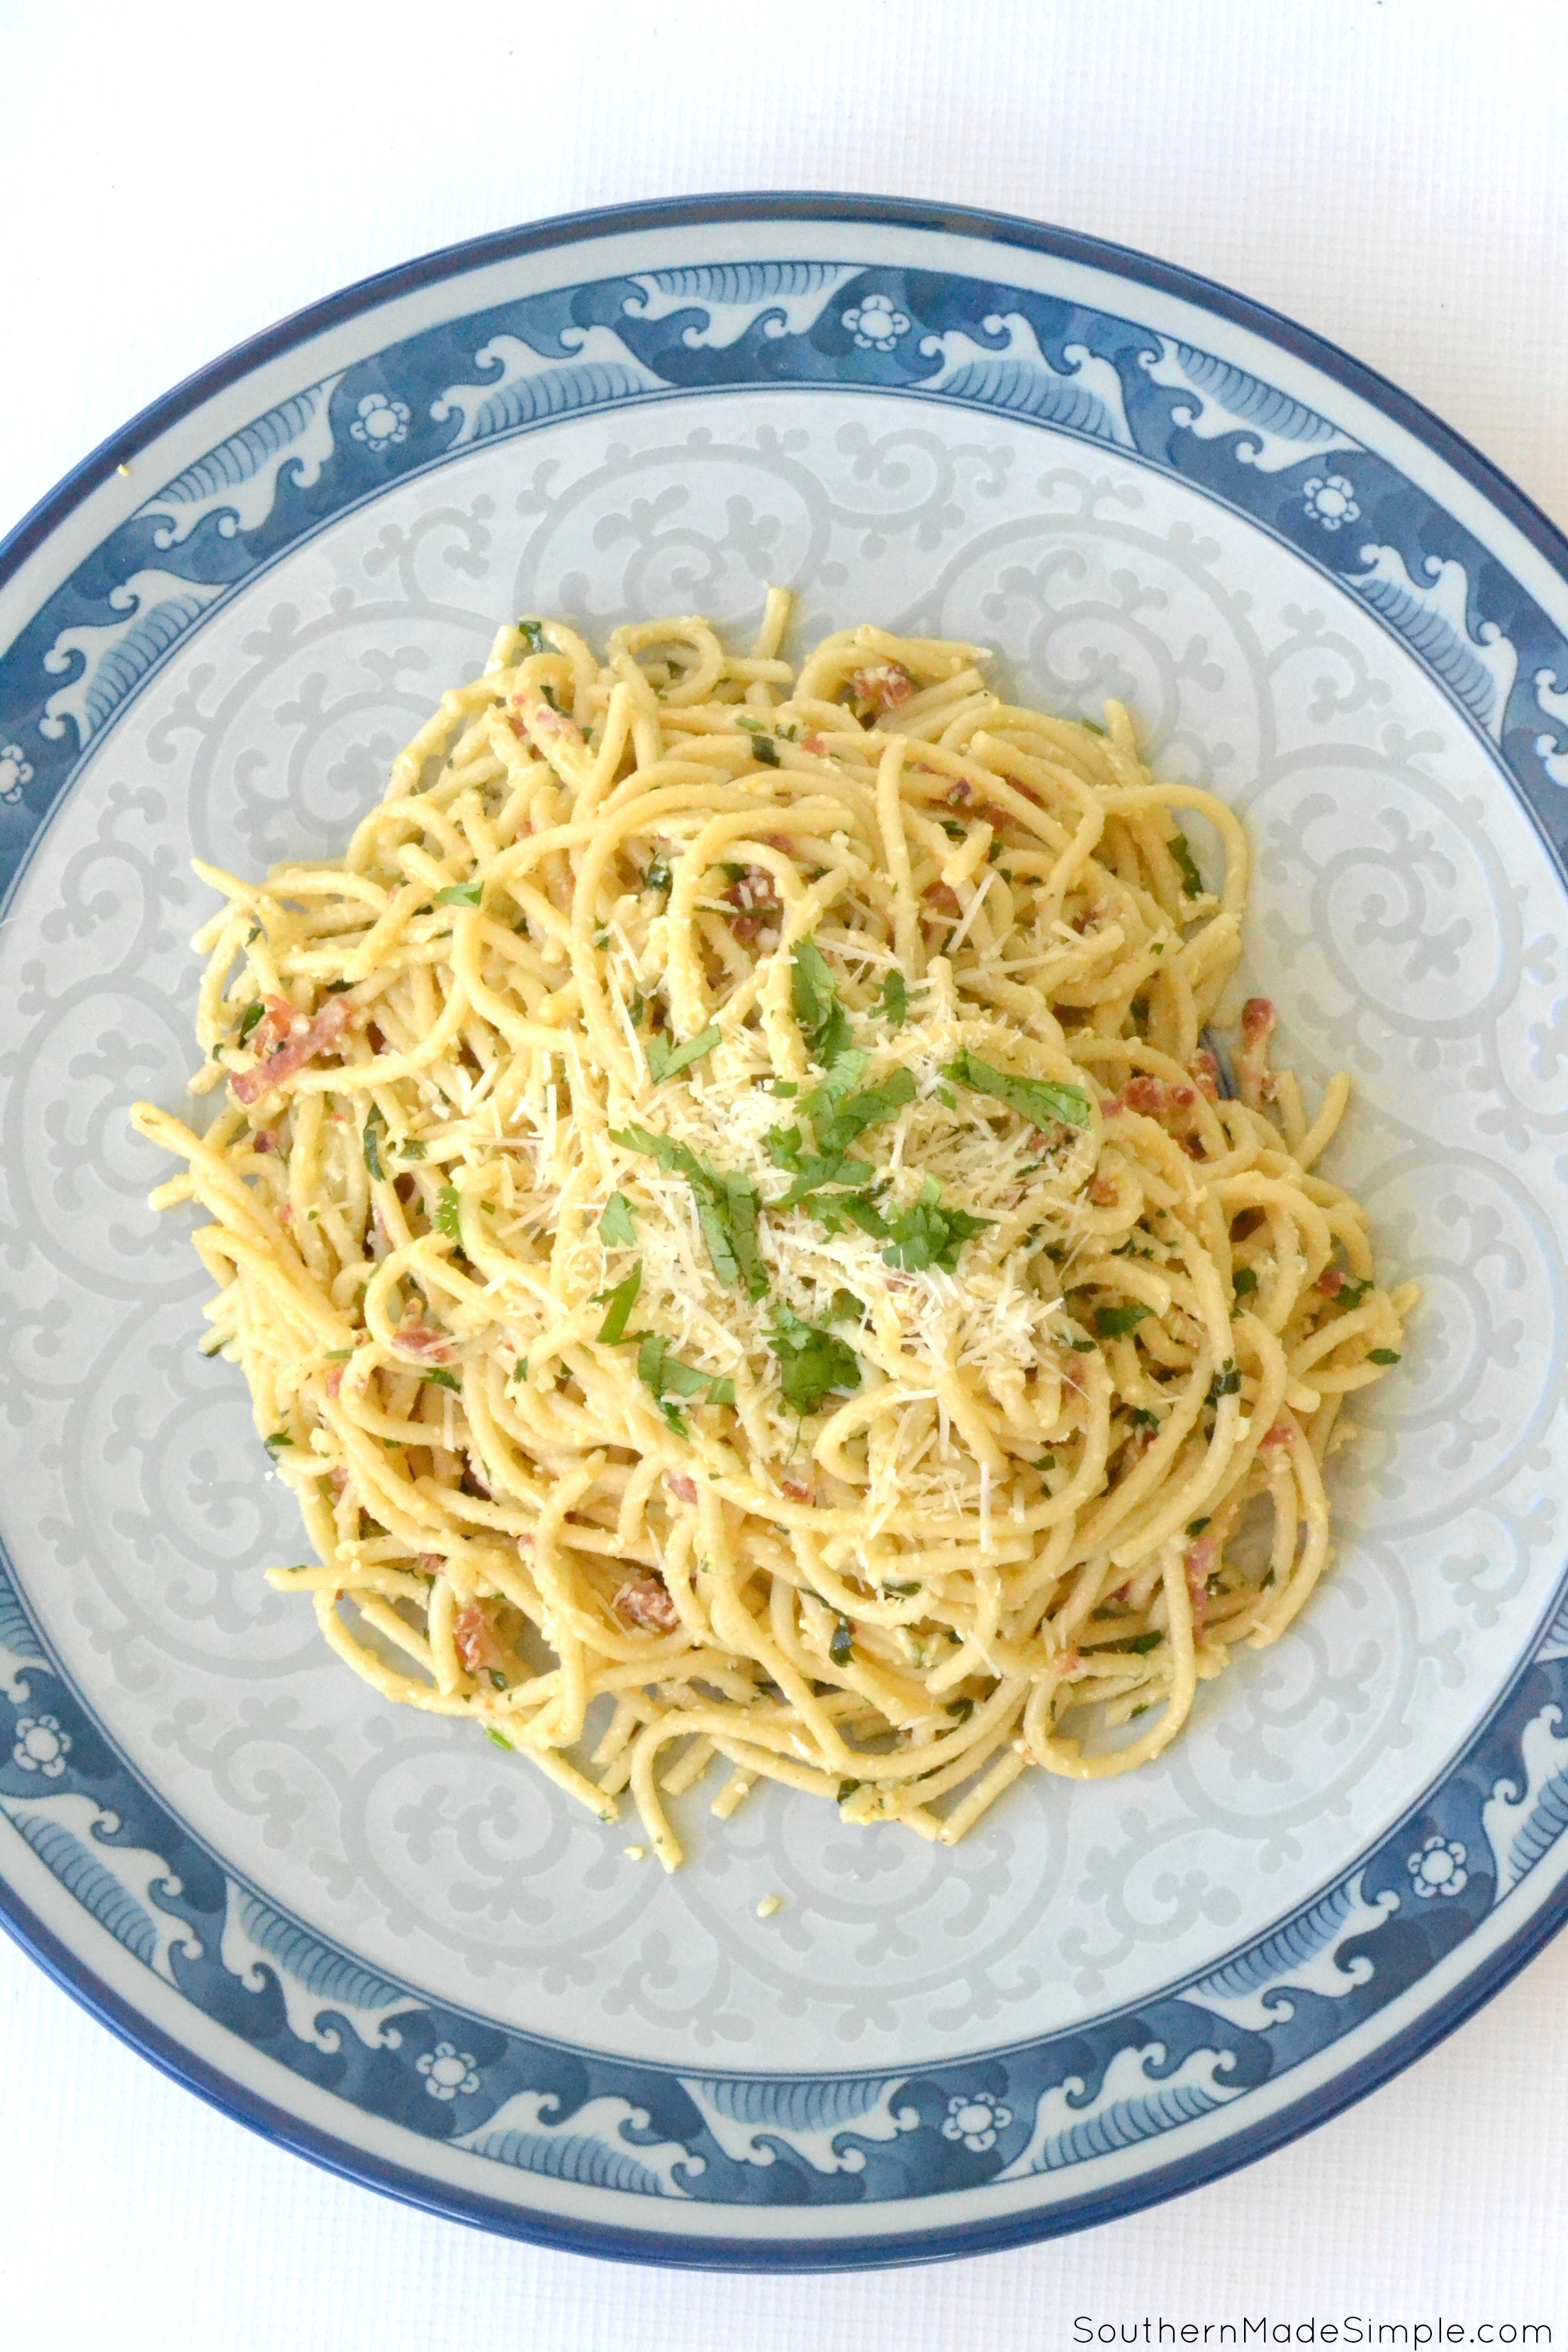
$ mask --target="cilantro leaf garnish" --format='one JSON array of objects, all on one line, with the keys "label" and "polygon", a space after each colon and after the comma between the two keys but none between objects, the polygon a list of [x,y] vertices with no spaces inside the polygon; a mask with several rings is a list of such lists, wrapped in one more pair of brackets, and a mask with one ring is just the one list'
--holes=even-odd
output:
[{"label": "cilantro leaf garnish", "polygon": [[884,1223],[890,1245],[882,1252],[885,1264],[910,1271],[923,1271],[934,1265],[950,1273],[955,1269],[959,1254],[964,1243],[987,1228],[995,1221],[922,1200]]},{"label": "cilantro leaf garnish", "polygon": [[606,1303],[606,1312],[597,1336],[597,1342],[607,1345],[619,1344],[625,1336],[631,1310],[640,1290],[643,1270],[640,1258],[626,1278],[612,1289],[595,1295],[595,1299]]},{"label": "cilantro leaf garnish", "polygon": [[1153,1310],[1146,1304],[1134,1301],[1117,1306],[1097,1307],[1095,1314],[1095,1327],[1100,1337],[1118,1338],[1130,1336],[1139,1323],[1150,1317]]},{"label": "cilantro leaf garnish", "polygon": [[652,859],[644,877],[644,887],[659,895],[668,897],[672,887],[673,877],[668,859],[660,853]]},{"label": "cilantro leaf garnish", "polygon": [[386,1130],[386,1120],[380,1106],[373,1102],[367,1110],[363,1135],[363,1151],[365,1169],[374,1181],[385,1181],[386,1171],[381,1158],[381,1145]]},{"label": "cilantro leaf garnish", "polygon": [[517,629],[531,653],[537,654],[546,650],[542,626],[539,620],[525,616],[517,622]]},{"label": "cilantro leaf garnish", "polygon": [[910,1017],[910,992],[905,976],[900,968],[894,967],[885,976],[879,1000],[879,1010],[891,1027],[904,1026]]},{"label": "cilantro leaf garnish", "polygon": [[478,877],[469,881],[442,888],[434,894],[436,903],[456,907],[477,908],[481,904],[483,885]]},{"label": "cilantro leaf garnish", "polygon": [[1053,1081],[1026,1078],[1000,1071],[966,1050],[944,1069],[944,1076],[973,1091],[994,1097],[1039,1129],[1061,1123],[1085,1129],[1091,1122],[1089,1098],[1082,1087]]},{"label": "cilantro leaf garnish", "polygon": [[444,1184],[439,1191],[435,1223],[437,1231],[456,1242],[461,1243],[460,1198],[457,1186]]},{"label": "cilantro leaf garnish", "polygon": [[461,1386],[460,1380],[450,1371],[441,1369],[432,1369],[424,1372],[420,1377],[424,1382],[436,1384],[452,1391],[460,1392]]},{"label": "cilantro leaf garnish", "polygon": [[283,1448],[291,1447],[295,1442],[292,1437],[286,1430],[270,1433],[264,1440],[264,1444],[268,1450],[274,1453]]},{"label": "cilantro leaf garnish", "polygon": [[600,1235],[607,1247],[622,1247],[634,1245],[636,1237],[632,1213],[629,1202],[623,1192],[616,1191],[610,1196],[599,1223]]},{"label": "cilantro leaf garnish", "polygon": [[1164,1634],[1159,1630],[1152,1630],[1114,1645],[1132,1654],[1147,1654],[1163,1643]]},{"label": "cilantro leaf garnish", "polygon": [[769,1343],[779,1363],[784,1400],[802,1416],[816,1413],[832,1391],[851,1391],[860,1386],[861,1369],[853,1350],[833,1334],[810,1326],[782,1304],[774,1309]]},{"label": "cilantro leaf garnish", "polygon": [[1205,895],[1205,887],[1184,833],[1178,827],[1173,838],[1166,846],[1181,876],[1184,894],[1191,898]]},{"label": "cilantro leaf garnish", "polygon": [[1234,1359],[1226,1360],[1212,1379],[1205,1401],[1209,1405],[1215,1405],[1223,1398],[1239,1393],[1241,1387],[1241,1375]]},{"label": "cilantro leaf garnish", "polygon": [[236,1042],[242,1046],[263,1017],[265,1009],[261,1000],[255,1000],[247,1006],[239,1022]]},{"label": "cilantro leaf garnish", "polygon": [[1391,1366],[1397,1363],[1402,1360],[1399,1352],[1386,1348],[1378,1348],[1369,1351],[1367,1360],[1383,1367]]},{"label": "cilantro leaf garnish", "polygon": [[1240,1297],[1249,1296],[1257,1292],[1258,1286],[1258,1278],[1255,1269],[1249,1266],[1245,1266],[1236,1270],[1233,1278],[1233,1290],[1236,1297]]},{"label": "cilantro leaf garnish", "polygon": [[812,1057],[825,1067],[831,1065],[851,1047],[852,1033],[848,1018],[838,1000],[833,972],[812,938],[799,941],[793,952],[792,990],[793,1011]]},{"label": "cilantro leaf garnish", "polygon": [[669,1399],[674,1396],[689,1399],[703,1398],[710,1403],[734,1403],[733,1382],[728,1379],[716,1379],[682,1362],[670,1353],[670,1342],[663,1334],[645,1333],[640,1338],[637,1362],[638,1377],[652,1394],[666,1422],[679,1434],[687,1434],[684,1418]]},{"label": "cilantro leaf garnish", "polygon": [[612,1132],[610,1139],[622,1148],[647,1154],[668,1172],[683,1174],[696,1195],[700,1223],[716,1272],[727,1286],[743,1285],[751,1298],[759,1299],[767,1295],[768,1276],[757,1244],[757,1220],[760,1202],[753,1180],[742,1174],[722,1175],[702,1160],[689,1147],[638,1125]]},{"label": "cilantro leaf garnish", "polygon": [[763,764],[775,768],[780,766],[780,756],[775,743],[770,735],[760,733],[754,737],[752,748],[756,760]]},{"label": "cilantro leaf garnish", "polygon": [[853,1652],[853,1631],[850,1620],[840,1614],[837,1619],[829,1647],[829,1655],[834,1664],[844,1665],[851,1663]]},{"label": "cilantro leaf garnish", "polygon": [[646,1041],[646,1051],[650,1076],[656,1085],[663,1083],[705,1056],[721,1042],[721,1031],[715,1025],[710,1025],[697,1036],[678,1046],[670,1046],[656,1033]]}]

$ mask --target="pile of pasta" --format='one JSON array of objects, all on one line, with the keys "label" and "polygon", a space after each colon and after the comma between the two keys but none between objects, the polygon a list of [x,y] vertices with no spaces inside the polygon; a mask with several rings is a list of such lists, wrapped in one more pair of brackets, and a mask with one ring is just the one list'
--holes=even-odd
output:
[{"label": "pile of pasta", "polygon": [[602,658],[559,620],[504,626],[482,677],[446,693],[340,858],[279,866],[260,883],[199,866],[226,903],[203,929],[197,1091],[225,1094],[205,1134],[143,1103],[135,1124],[186,1164],[153,1201],[201,1206],[195,1244],[217,1286],[206,1346],[242,1365],[276,1472],[298,1495],[316,1562],[270,1570],[274,1584],[310,1594],[326,1641],[387,1698],[470,1719],[608,1821],[627,1790],[666,1867],[682,1858],[665,1801],[716,1770],[711,1811],[726,1818],[765,1780],[822,1795],[851,1823],[893,1822],[952,1843],[1030,1766],[1081,1779],[1129,1771],[1160,1754],[1239,1644],[1274,1643],[1303,1605],[1331,1558],[1323,1466],[1346,1399],[1397,1361],[1413,1291],[1379,1287],[1362,1206],[1312,1171],[1347,1102],[1340,1076],[1310,1118],[1294,1077],[1270,1067],[1271,1005],[1249,999],[1228,1047],[1215,1024],[1237,962],[1248,866],[1243,830],[1220,799],[1150,773],[1119,705],[1098,728],[999,699],[980,647],[855,628],[828,637],[795,669],[781,654],[790,600],[774,590],[752,650],[732,654],[703,618],[664,617],[615,631]]}]

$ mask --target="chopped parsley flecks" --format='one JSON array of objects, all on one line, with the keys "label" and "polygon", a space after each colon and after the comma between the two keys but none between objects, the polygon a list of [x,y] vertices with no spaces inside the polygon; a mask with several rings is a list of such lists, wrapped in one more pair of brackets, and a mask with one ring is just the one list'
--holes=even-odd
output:
[{"label": "chopped parsley flecks", "polygon": [[647,1040],[645,1048],[650,1075],[655,1084],[659,1084],[689,1068],[713,1050],[721,1041],[721,1033],[718,1025],[710,1025],[698,1035],[679,1045],[672,1046],[656,1033]]},{"label": "chopped parsley flecks", "polygon": [[1091,1119],[1089,1098],[1082,1087],[1059,1082],[1020,1077],[996,1069],[966,1050],[943,1073],[954,1082],[1000,1101],[1038,1129],[1047,1129],[1060,1123],[1085,1129]]},{"label": "chopped parsley flecks", "polygon": [[1120,1305],[1098,1307],[1095,1312],[1096,1330],[1101,1338],[1121,1338],[1130,1336],[1139,1324],[1149,1318],[1153,1310],[1145,1303],[1134,1301]]},{"label": "chopped parsley flecks", "polygon": [[812,938],[799,941],[793,951],[792,989],[793,1011],[811,1055],[821,1066],[827,1068],[852,1046],[852,1034],[848,1017],[839,1001],[832,971]]},{"label": "chopped parsley flecks", "polygon": [[365,1168],[374,1181],[386,1181],[386,1171],[382,1160],[381,1148],[385,1137],[386,1120],[380,1106],[373,1102],[367,1110],[363,1134],[363,1152]]},{"label": "chopped parsley flecks", "polygon": [[1184,834],[1177,827],[1173,838],[1166,845],[1181,876],[1184,894],[1191,898],[1205,896],[1205,886]]},{"label": "chopped parsley flecks", "polygon": [[599,1344],[616,1345],[626,1337],[628,1318],[640,1291],[643,1271],[640,1258],[626,1277],[614,1288],[595,1295],[595,1302],[606,1304],[606,1313],[596,1337]]},{"label": "chopped parsley flecks", "polygon": [[599,1222],[599,1233],[606,1247],[624,1247],[635,1245],[636,1235],[632,1212],[628,1200],[623,1192],[616,1191],[610,1197]]},{"label": "chopped parsley flecks", "polygon": [[774,1309],[769,1342],[779,1363],[784,1402],[803,1416],[818,1412],[826,1396],[835,1391],[852,1391],[861,1384],[860,1365],[853,1350],[832,1333],[810,1326],[782,1304]]}]

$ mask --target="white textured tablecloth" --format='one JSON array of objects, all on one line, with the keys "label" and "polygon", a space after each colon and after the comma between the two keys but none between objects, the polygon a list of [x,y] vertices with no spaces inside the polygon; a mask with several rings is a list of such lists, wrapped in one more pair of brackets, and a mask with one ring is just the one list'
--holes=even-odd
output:
[{"label": "white textured tablecloth", "polygon": [[[203,7],[0,0],[0,530],[128,415],[227,345],[352,279],[466,236],[579,207],[710,189],[849,189],[989,205],[1114,238],[1216,278],[1317,329],[1426,401],[1568,524],[1568,6],[1563,0],[580,0],[575,7],[417,8],[405,0],[212,0]],[[1568,1944],[1552,1948],[1476,2021],[1372,2101],[1251,2169],[1159,2210],[1037,2249],[925,2271],[799,2280],[679,2275],[542,2253],[417,2216],[277,2151],[160,2078],[0,1940],[0,2336],[5,2352],[440,2352],[460,2346],[558,2352],[1057,2352],[1095,2326],[1267,2320],[1434,2324],[1544,2324],[1568,2343],[1561,2148],[1568,2106]]]}]

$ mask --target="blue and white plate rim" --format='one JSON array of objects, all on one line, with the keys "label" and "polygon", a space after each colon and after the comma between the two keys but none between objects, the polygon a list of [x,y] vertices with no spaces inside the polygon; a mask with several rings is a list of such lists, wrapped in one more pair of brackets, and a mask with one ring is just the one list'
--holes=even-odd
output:
[{"label": "blue and white plate rim", "polygon": [[[1043,2207],[872,2235],[749,2238],[627,2228],[518,2205],[411,2170],[308,2120],[210,2063],[119,1991],[5,1883],[0,1880],[0,1922],[58,1984],[125,2042],[226,2114],[335,2172],[448,2217],[599,2257],[731,2269],[859,2267],[959,2257],[1094,2225],[1213,2180],[1290,2141],[1365,2095],[1436,2044],[1510,1981],[1568,1919],[1568,1874],[1519,1924],[1467,1967],[1463,1942],[1390,2004],[1405,2020],[1317,2089],[1283,2101],[1256,2122],[1129,2180]],[[784,193],[708,196],[582,212],[447,247],[342,289],[239,345],[149,405],[74,468],[0,542],[0,594],[33,556],[132,461],[219,394],[363,315],[493,265],[621,236],[772,221],[921,232],[1034,252],[1149,289],[1190,309],[1194,322],[1221,318],[1330,379],[1417,450],[1436,457],[1478,503],[1468,515],[1456,499],[1455,520],[1466,524],[1479,511],[1517,536],[1517,580],[1551,581],[1561,599],[1568,574],[1568,539],[1487,458],[1407,394],[1288,317],[1177,266],[1075,232],[982,211],[882,197]],[[1376,1843],[1384,1849],[1410,1834],[1466,1756],[1475,1756],[1515,1697],[1551,1627],[1553,1646],[1566,1613],[1555,1597],[1524,1651],[1514,1680],[1401,1823]],[[1516,787],[1566,885],[1565,827],[1516,776]],[[46,825],[42,823],[11,877],[11,896]]]}]

